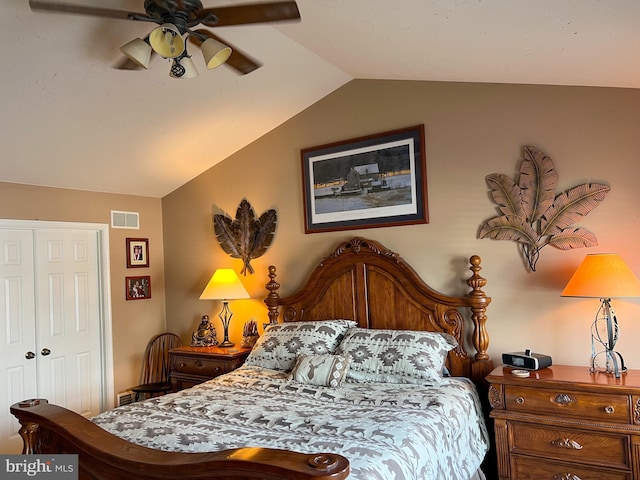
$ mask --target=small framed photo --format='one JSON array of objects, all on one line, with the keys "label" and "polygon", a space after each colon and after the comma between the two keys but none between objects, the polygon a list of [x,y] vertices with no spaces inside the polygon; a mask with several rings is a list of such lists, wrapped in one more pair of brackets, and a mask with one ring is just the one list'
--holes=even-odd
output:
[{"label": "small framed photo", "polygon": [[132,276],[128,277],[125,277],[126,300],[132,300],[147,299],[151,298],[151,289],[150,276]]},{"label": "small framed photo", "polygon": [[427,180],[424,134],[424,125],[410,127],[301,150],[305,222],[305,233],[311,233],[424,223],[428,223]]},{"label": "small framed photo", "polygon": [[149,240],[142,238],[126,238],[127,264],[127,268],[132,268],[149,267]]}]

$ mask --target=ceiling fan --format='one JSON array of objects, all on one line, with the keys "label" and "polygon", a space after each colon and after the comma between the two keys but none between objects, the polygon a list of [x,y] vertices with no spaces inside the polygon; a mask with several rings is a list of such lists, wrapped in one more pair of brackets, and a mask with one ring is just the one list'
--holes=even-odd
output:
[{"label": "ceiling fan", "polygon": [[154,23],[158,25],[144,39],[138,38],[121,47],[121,51],[138,66],[148,68],[152,52],[172,61],[170,76],[177,78],[191,78],[197,76],[197,71],[187,51],[187,40],[200,47],[208,69],[225,63],[239,73],[244,75],[259,68],[260,64],[236,48],[224,42],[210,30],[205,28],[194,28],[200,25],[206,27],[214,27],[296,20],[300,20],[300,14],[295,1],[282,1],[204,8],[200,0],[144,0],[144,13],[74,4],[53,0],[28,0],[32,10],[37,10],[86,15]]}]

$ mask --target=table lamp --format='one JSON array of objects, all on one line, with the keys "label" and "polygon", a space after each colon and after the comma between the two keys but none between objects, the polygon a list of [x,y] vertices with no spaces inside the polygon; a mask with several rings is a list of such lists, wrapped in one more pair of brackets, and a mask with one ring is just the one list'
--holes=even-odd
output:
[{"label": "table lamp", "polygon": [[223,300],[223,307],[218,316],[222,323],[224,331],[224,341],[217,346],[221,347],[231,347],[235,344],[229,341],[228,331],[230,322],[233,315],[228,306],[228,300],[251,298],[233,269],[217,269],[214,273],[201,295],[198,299],[205,300]]},{"label": "table lamp", "polygon": [[[571,278],[560,296],[573,297],[600,298],[601,304],[591,328],[592,350],[590,371],[595,372],[599,371],[614,375],[619,379],[621,373],[626,371],[622,355],[614,350],[619,334],[617,319],[611,304],[611,298],[620,297],[640,297],[640,281],[618,254],[606,253],[608,254],[588,254]],[[597,353],[596,348],[605,348]]]}]

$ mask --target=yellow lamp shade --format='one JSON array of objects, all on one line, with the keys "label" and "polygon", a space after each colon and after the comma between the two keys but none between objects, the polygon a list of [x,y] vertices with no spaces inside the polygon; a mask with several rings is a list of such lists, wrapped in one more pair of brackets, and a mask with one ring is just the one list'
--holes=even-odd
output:
[{"label": "yellow lamp shade", "polygon": [[228,59],[232,52],[231,48],[212,38],[209,38],[201,44],[201,49],[207,68],[212,69],[224,63]]},{"label": "yellow lamp shade", "polygon": [[198,76],[198,72],[191,58],[191,57],[186,56],[181,59],[175,59],[169,74],[172,78],[194,78]]},{"label": "yellow lamp shade", "polygon": [[607,253],[603,254],[588,254],[571,278],[560,296],[575,297],[611,298],[620,297],[640,297],[640,281],[618,254]]},{"label": "yellow lamp shade", "polygon": [[142,39],[137,38],[120,47],[121,52],[136,64],[148,70],[151,57],[152,49],[150,45]]},{"label": "yellow lamp shade", "polygon": [[149,36],[149,42],[154,51],[165,58],[177,58],[185,51],[185,42],[177,27],[169,22],[153,29]]},{"label": "yellow lamp shade", "polygon": [[199,298],[202,300],[222,300],[245,299],[250,297],[235,271],[232,269],[217,269],[213,275]]}]

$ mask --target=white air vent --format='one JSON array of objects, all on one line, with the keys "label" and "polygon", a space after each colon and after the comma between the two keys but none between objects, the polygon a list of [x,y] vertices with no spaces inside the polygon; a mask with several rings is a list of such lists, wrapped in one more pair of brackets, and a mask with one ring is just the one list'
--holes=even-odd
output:
[{"label": "white air vent", "polygon": [[139,212],[114,211],[112,209],[111,214],[111,228],[130,229],[139,229]]},{"label": "white air vent", "polygon": [[135,402],[135,393],[131,391],[127,391],[122,393],[117,394],[117,406],[121,406],[130,404]]}]

